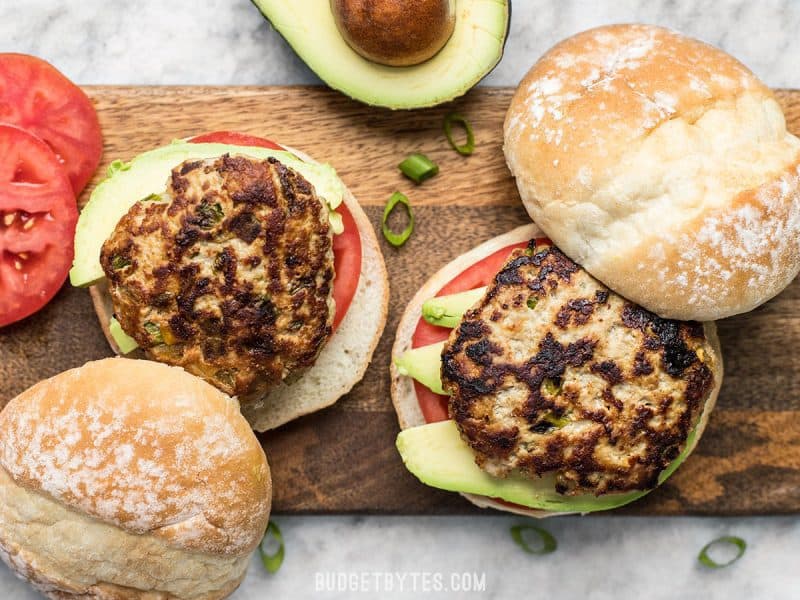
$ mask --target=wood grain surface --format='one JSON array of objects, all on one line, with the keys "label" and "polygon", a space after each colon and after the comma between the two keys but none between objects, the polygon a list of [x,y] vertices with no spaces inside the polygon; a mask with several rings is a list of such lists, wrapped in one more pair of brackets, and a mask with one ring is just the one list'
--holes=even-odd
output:
[{"label": "wood grain surface", "polygon": [[[176,139],[211,130],[231,129],[272,138],[334,165],[378,227],[383,205],[394,190],[406,191],[415,207],[417,226],[412,239],[399,251],[382,242],[392,289],[389,323],[365,379],[334,407],[288,425],[263,437],[274,477],[274,511],[281,513],[343,513],[443,514],[480,512],[457,495],[424,487],[404,469],[393,445],[398,428],[389,397],[389,351],[400,312],[421,283],[444,263],[482,241],[527,221],[501,154],[502,120],[512,92],[507,89],[479,88],[454,104],[416,112],[395,112],[368,108],[323,88],[90,87],[86,89],[96,104],[105,136],[105,155],[94,182],[102,178],[107,164]],[[718,323],[727,372],[718,404],[697,450],[664,486],[621,512],[636,514],[759,514],[800,512],[800,352],[800,285],[796,282],[774,300],[753,312]],[[36,316],[0,331],[0,405],[42,378],[110,354],[92,309],[88,291],[65,286],[55,300]],[[475,128],[477,152],[464,158],[449,149],[441,130],[442,116],[454,109],[466,116]],[[396,164],[411,151],[422,151],[440,164],[441,174],[417,188],[398,173]],[[800,134],[800,91],[782,91],[778,93],[792,130]]]}]

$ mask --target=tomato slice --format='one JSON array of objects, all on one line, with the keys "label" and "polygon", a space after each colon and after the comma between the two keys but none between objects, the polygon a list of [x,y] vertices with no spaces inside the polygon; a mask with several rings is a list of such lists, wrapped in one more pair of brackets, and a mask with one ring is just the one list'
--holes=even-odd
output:
[{"label": "tomato slice", "polygon": [[342,233],[334,236],[333,245],[335,276],[333,294],[336,305],[336,309],[332,329],[336,330],[348,311],[357,289],[360,277],[362,260],[362,250],[360,234],[354,219],[346,204],[343,202],[335,209],[342,217],[344,228]]},{"label": "tomato slice", "polygon": [[[443,286],[435,295],[439,296],[453,294],[489,285],[514,249],[527,246],[529,242],[525,241],[505,247],[484,258],[466,269]],[[427,387],[415,380],[414,386],[418,401],[426,423],[438,422],[449,419],[448,408],[448,397],[433,392]],[[412,347],[415,348],[443,341],[449,337],[451,329],[434,325],[420,318],[412,338]]]},{"label": "tomato slice", "polygon": [[226,131],[217,131],[195,136],[187,141],[194,143],[219,143],[242,146],[261,147],[279,150],[284,150],[284,148],[270,140],[236,132]]},{"label": "tomato slice", "polygon": [[65,280],[73,258],[73,238],[78,215],[73,189],[66,173],[58,158],[46,143],[34,135],[14,126],[0,124],[0,327],[13,323],[36,312],[52,299]]},{"label": "tomato slice", "polygon": [[75,196],[81,192],[98,166],[102,153],[103,143],[97,114],[91,102],[84,92],[50,64],[38,58],[23,54],[5,53],[0,55],[0,122],[16,125],[36,135],[48,144],[65,168]]},{"label": "tomato slice", "polygon": [[[342,233],[334,236],[333,245],[335,277],[334,282],[333,296],[336,306],[336,311],[332,327],[333,332],[337,329],[347,312],[356,292],[360,277],[362,257],[362,251],[360,233],[353,217],[346,204],[342,203],[335,209],[342,217],[344,228]],[[226,131],[218,131],[189,138],[189,142],[196,143],[219,143],[243,146],[252,146],[283,150],[284,148],[270,140],[250,135]]]}]

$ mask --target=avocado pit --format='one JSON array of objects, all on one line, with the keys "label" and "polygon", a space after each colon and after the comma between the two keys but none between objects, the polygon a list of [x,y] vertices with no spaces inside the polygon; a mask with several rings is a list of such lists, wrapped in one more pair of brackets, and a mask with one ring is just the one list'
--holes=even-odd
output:
[{"label": "avocado pit", "polygon": [[437,54],[448,41],[455,27],[455,1],[449,0],[331,0],[330,5],[335,22],[343,38],[353,50],[370,61],[389,66],[410,66],[422,63]]}]

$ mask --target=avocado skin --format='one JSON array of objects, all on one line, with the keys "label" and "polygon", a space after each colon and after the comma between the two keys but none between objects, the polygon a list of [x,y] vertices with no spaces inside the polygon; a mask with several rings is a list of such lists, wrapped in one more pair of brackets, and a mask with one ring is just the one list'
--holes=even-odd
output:
[{"label": "avocado skin", "polygon": [[[439,105],[453,100],[465,94],[477,85],[499,65],[503,58],[510,31],[512,12],[512,0],[505,0],[505,27],[494,64],[484,72],[474,81],[466,86],[457,90],[453,93],[441,98],[400,105],[393,102],[388,98],[384,101],[370,101],[332,84],[315,69],[307,63],[305,59],[295,46],[267,13],[267,9],[261,3],[265,0],[250,0],[273,29],[306,65],[309,69],[327,85],[351,98],[367,105],[394,110],[410,110],[420,108],[426,108]],[[385,67],[391,69],[415,69],[426,63],[409,67]],[[449,39],[443,50],[450,43]],[[455,27],[458,28],[458,20]]]}]

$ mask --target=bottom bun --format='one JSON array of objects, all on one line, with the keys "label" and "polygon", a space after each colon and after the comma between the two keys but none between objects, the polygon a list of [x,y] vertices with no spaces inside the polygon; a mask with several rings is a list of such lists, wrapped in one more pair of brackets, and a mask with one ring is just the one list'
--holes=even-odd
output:
[{"label": "bottom bun", "polygon": [[[491,239],[455,259],[443,267],[422,286],[410,301],[400,320],[391,356],[396,358],[412,348],[412,337],[422,315],[422,306],[425,301],[433,297],[448,283],[469,267],[505,247],[545,235],[535,224],[531,223]],[[390,366],[391,386],[391,395],[401,429],[406,429],[426,424],[417,397],[412,378],[401,375],[393,361]],[[520,515],[538,518],[565,515],[575,513],[546,511],[513,504],[493,498],[466,493],[460,494],[479,508],[491,508]],[[702,435],[718,395],[722,380],[721,373],[716,373],[714,387],[706,401],[696,427],[696,431],[689,453],[693,450]],[[715,323],[704,323],[704,332],[718,359],[721,371],[722,361]]]},{"label": "bottom bun", "polygon": [[19,576],[50,598],[150,600],[214,600],[227,597],[243,580],[251,554],[261,540],[269,518],[272,491],[269,468],[261,445],[238,410],[238,403],[209,384],[179,368],[146,361],[115,358],[91,362],[41,382],[10,401],[0,415],[0,558]]}]

